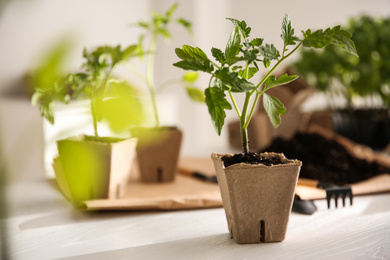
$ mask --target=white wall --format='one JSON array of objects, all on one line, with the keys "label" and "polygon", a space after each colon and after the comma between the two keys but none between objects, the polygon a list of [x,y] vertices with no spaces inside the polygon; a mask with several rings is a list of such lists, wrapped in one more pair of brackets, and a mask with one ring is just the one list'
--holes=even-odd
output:
[{"label": "white wall", "polygon": [[[167,80],[181,75],[182,71],[171,65],[177,60],[173,49],[184,44],[196,45],[209,52],[212,46],[223,49],[233,26],[225,17],[245,19],[252,28],[252,36],[262,37],[267,42],[281,46],[280,31],[282,17],[285,12],[289,14],[297,33],[306,28],[317,29],[346,23],[347,18],[364,13],[375,15],[390,15],[390,0],[343,0],[313,1],[301,0],[280,0],[266,1],[244,0],[237,1],[231,0],[151,0],[147,1],[133,0],[13,0],[3,5],[0,15],[0,92],[19,86],[14,82],[19,82],[24,73],[34,66],[46,49],[66,34],[73,39],[73,49],[66,69],[73,70],[77,69],[81,61],[81,51],[84,46],[91,47],[103,44],[128,44],[136,41],[138,30],[127,26],[129,23],[148,18],[149,8],[164,11],[175,2],[180,2],[176,15],[185,17],[194,23],[194,38],[189,37],[180,26],[174,27],[174,38],[169,45],[161,45],[157,56],[156,73],[157,85]],[[170,94],[177,103],[176,115],[177,122],[184,131],[183,155],[202,155],[207,156],[212,152],[228,151],[226,128],[219,138],[213,129],[205,106],[191,103],[185,96],[183,89],[175,85],[164,91]],[[3,102],[1,107],[3,144],[5,151],[11,151],[10,147],[20,138],[23,133],[11,129],[25,125],[19,121],[39,120],[37,109],[25,105],[22,113],[8,102]],[[26,131],[31,139],[40,140],[42,128],[36,127]],[[202,77],[199,83],[201,87],[207,87],[207,77]],[[228,120],[232,120],[236,114],[232,111],[228,116]],[[32,147],[30,151],[42,151],[39,147]],[[43,157],[37,156],[38,162]],[[18,164],[14,160],[11,165]],[[19,157],[22,161],[27,158]]]}]

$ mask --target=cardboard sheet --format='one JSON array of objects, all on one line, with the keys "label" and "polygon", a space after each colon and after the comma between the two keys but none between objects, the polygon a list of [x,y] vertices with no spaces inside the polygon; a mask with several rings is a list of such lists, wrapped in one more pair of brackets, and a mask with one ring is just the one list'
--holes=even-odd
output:
[{"label": "cardboard sheet", "polygon": [[[124,196],[117,199],[107,199],[91,200],[83,202],[83,208],[87,210],[155,210],[153,209],[164,210],[191,209],[199,208],[222,207],[222,201],[218,185],[202,181],[190,176],[185,176],[178,174],[173,182],[157,183],[144,183],[140,181],[137,162],[136,161]],[[182,158],[179,163],[180,167],[191,169],[210,174],[213,174],[214,170],[211,158]]]},{"label": "cardboard sheet", "polygon": [[[137,168],[135,164],[131,178],[127,186],[127,190],[124,197],[117,199],[102,199],[85,201],[83,205],[85,210],[168,210],[191,209],[196,209],[218,207],[222,207],[222,201],[218,185],[199,180],[193,177],[177,174],[175,181],[167,183],[143,183],[139,181]],[[365,181],[351,185],[354,196],[361,195],[390,192],[390,174],[384,174]],[[214,175],[215,170],[211,158],[180,158],[179,166],[194,170],[210,175]],[[297,186],[296,193],[303,199],[326,199],[326,193],[324,190],[302,186]]]}]

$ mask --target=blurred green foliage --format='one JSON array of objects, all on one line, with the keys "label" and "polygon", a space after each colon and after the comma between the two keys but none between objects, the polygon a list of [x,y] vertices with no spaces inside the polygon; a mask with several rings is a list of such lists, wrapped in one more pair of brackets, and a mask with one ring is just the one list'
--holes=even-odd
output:
[{"label": "blurred green foliage", "polygon": [[112,76],[112,73],[118,65],[129,60],[136,55],[137,45],[131,45],[123,48],[119,45],[115,46],[100,46],[90,51],[85,48],[83,52],[83,62],[81,66],[81,71],[76,73],[71,73],[65,76],[59,75],[58,69],[65,53],[60,45],[49,56],[47,60],[37,71],[34,75],[33,80],[35,88],[35,92],[32,97],[32,101],[33,105],[39,105],[42,116],[46,118],[50,123],[54,124],[54,106],[56,102],[60,102],[67,103],[71,100],[83,97],[89,98],[91,102],[91,110],[95,132],[95,136],[98,136],[97,123],[104,120],[110,125],[113,130],[118,132],[123,131],[134,125],[139,125],[143,122],[144,114],[136,89],[126,82]]},{"label": "blurred green foliage", "polygon": [[351,18],[346,29],[353,34],[351,39],[355,44],[359,58],[349,55],[333,45],[328,46],[322,50],[306,49],[302,49],[300,59],[293,64],[294,69],[317,89],[330,95],[334,94],[343,96],[347,102],[349,107],[353,106],[353,98],[358,96],[361,97],[368,97],[379,96],[383,103],[382,105],[390,106],[390,17],[384,18],[376,18],[365,15],[354,18]]}]

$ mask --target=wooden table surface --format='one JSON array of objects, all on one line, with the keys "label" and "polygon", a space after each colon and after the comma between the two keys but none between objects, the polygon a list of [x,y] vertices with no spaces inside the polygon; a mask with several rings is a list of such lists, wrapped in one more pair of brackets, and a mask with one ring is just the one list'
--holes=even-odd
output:
[{"label": "wooden table surface", "polygon": [[42,177],[14,181],[7,186],[8,214],[6,221],[7,230],[1,232],[7,246],[10,259],[140,259],[390,259],[390,194],[384,194],[354,197],[354,205],[336,209],[327,209],[326,200],[315,201],[319,211],[310,216],[292,213],[290,219],[286,240],[280,243],[238,245],[229,236],[224,212],[222,208],[174,211],[124,211],[102,212],[83,212],[73,208],[50,182]]}]

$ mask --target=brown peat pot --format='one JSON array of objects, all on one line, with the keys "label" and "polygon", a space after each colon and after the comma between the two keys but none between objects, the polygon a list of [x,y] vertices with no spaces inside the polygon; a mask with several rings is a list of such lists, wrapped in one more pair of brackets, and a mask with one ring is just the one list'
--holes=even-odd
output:
[{"label": "brown peat pot", "polygon": [[174,127],[160,127],[158,128],[139,128],[134,132],[134,136],[138,138],[137,153],[141,181],[146,182],[169,182],[174,181],[176,174],[178,161],[181,148],[182,137],[183,135],[181,130]]},{"label": "brown peat pot", "polygon": [[261,156],[268,158],[279,158],[282,163],[269,166],[262,164],[246,164],[244,163],[236,164],[225,167],[222,158],[224,156],[231,156],[231,154],[217,154],[213,153],[212,156],[220,188],[224,208],[228,224],[228,229],[235,242],[240,244],[247,243],[272,242],[279,242],[284,240],[286,236],[287,227],[294,197],[295,189],[297,182],[301,165],[301,161],[287,159],[283,154],[271,153],[262,153]]}]

